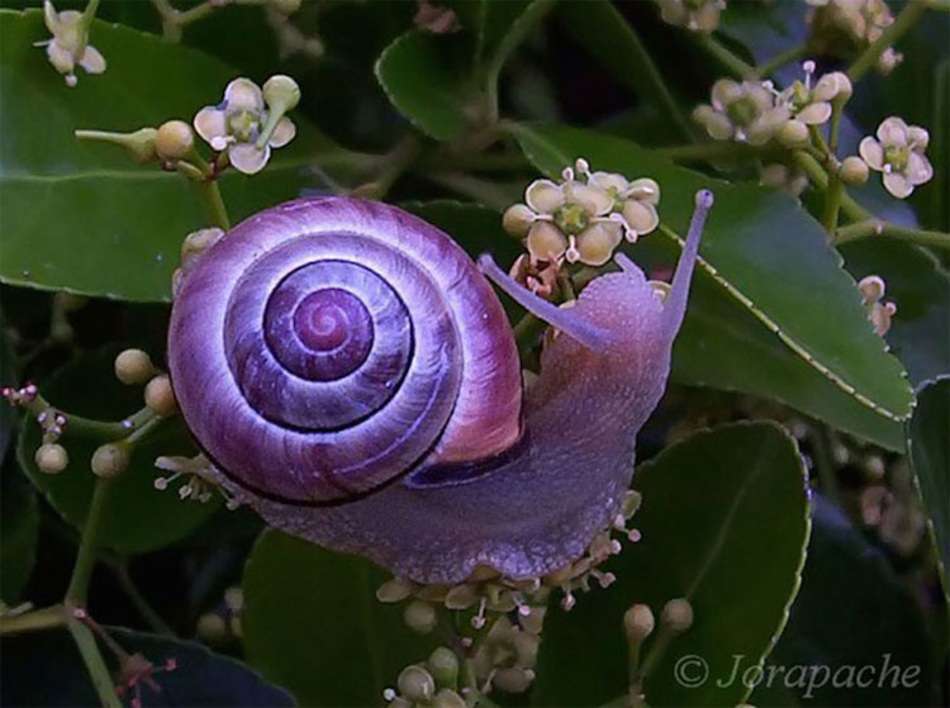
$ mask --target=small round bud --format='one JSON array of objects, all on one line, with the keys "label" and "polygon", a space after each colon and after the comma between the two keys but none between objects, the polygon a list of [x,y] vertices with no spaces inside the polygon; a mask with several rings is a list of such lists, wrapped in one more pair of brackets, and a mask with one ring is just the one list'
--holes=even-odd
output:
[{"label": "small round bud", "polygon": [[534,672],[529,669],[513,668],[501,668],[495,674],[493,681],[493,685],[504,692],[513,693],[523,693],[529,689],[534,678]]},{"label": "small round bud", "polygon": [[412,665],[405,668],[400,674],[397,681],[400,694],[404,697],[412,701],[428,702],[435,695],[435,683],[433,678],[426,669],[417,665]]},{"label": "small round bud", "polygon": [[269,5],[279,12],[284,15],[289,15],[295,13],[301,6],[303,0],[269,0]]},{"label": "small round bud", "polygon": [[196,632],[197,636],[204,641],[214,644],[221,644],[227,639],[228,633],[228,628],[225,619],[220,615],[213,612],[202,614],[197,622]]},{"label": "small round bud", "polygon": [[275,75],[268,79],[262,87],[263,96],[265,101],[272,110],[290,111],[298,105],[301,95],[300,89],[296,81],[287,75]]},{"label": "small round bud", "polygon": [[153,378],[146,387],[144,397],[145,405],[161,417],[166,417],[173,414],[177,410],[177,405],[168,375],[161,375]]},{"label": "small round bud", "polygon": [[803,144],[808,140],[809,134],[808,128],[804,122],[794,119],[785,122],[779,130],[777,136],[780,143],[787,147],[795,147]]},{"label": "small round bud", "polygon": [[632,644],[637,644],[651,634],[655,625],[655,619],[652,610],[646,604],[635,604],[626,611],[623,618],[624,628],[628,641]]},{"label": "small round bud", "polygon": [[662,610],[661,619],[661,623],[667,626],[673,631],[677,633],[685,631],[692,625],[693,619],[693,612],[690,602],[684,598],[678,598],[668,601]]},{"label": "small round bud", "polygon": [[467,705],[465,701],[456,691],[449,689],[443,689],[436,694],[431,704],[432,708],[466,708]]},{"label": "small round bud", "polygon": [[68,465],[68,455],[64,447],[58,444],[48,443],[40,446],[36,451],[34,458],[36,464],[40,471],[47,474],[57,474],[63,471]]},{"label": "small round bud", "polygon": [[155,140],[155,149],[160,157],[167,160],[179,160],[190,154],[194,146],[194,134],[190,125],[180,120],[172,120],[160,125]]},{"label": "small round bud", "polygon": [[454,652],[446,647],[439,647],[432,652],[427,662],[428,667],[438,686],[455,687],[457,684],[459,668],[459,663],[458,658]]},{"label": "small round bud", "polygon": [[503,229],[509,234],[517,238],[522,238],[526,236],[535,218],[534,212],[524,204],[515,204],[507,209],[503,214],[502,223]]},{"label": "small round bud", "polygon": [[859,185],[863,184],[868,180],[869,172],[867,164],[860,158],[856,156],[849,156],[842,161],[839,171],[839,176],[844,183],[848,185]]},{"label": "small round bud", "polygon": [[92,457],[91,466],[93,473],[100,477],[107,478],[114,478],[128,467],[130,456],[128,447],[120,443],[112,443],[103,445],[96,449]]},{"label": "small round bud", "polygon": [[155,371],[152,361],[147,353],[138,349],[128,349],[123,351],[116,357],[114,366],[116,377],[123,383],[129,385],[143,384],[153,376]]},{"label": "small round bud", "polygon": [[403,618],[407,626],[414,631],[420,634],[428,634],[434,629],[437,623],[437,618],[435,608],[428,603],[418,600],[414,600],[406,606],[403,614]]},{"label": "small round bud", "polygon": [[413,591],[413,585],[409,582],[398,578],[394,578],[387,581],[377,589],[376,594],[377,600],[383,603],[394,603],[399,602],[409,597]]}]

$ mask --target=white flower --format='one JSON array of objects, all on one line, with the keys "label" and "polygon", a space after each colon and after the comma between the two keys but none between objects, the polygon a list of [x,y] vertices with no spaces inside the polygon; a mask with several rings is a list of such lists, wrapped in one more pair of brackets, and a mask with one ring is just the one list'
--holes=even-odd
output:
[{"label": "white flower", "polygon": [[886,189],[894,196],[902,199],[908,197],[913,191],[915,187],[928,181],[933,177],[933,169],[925,154],[929,141],[929,133],[919,126],[908,126],[901,118],[892,116],[882,121],[877,131],[877,138],[866,136],[859,145],[859,153],[870,168],[883,173],[883,182]]},{"label": "white flower", "polygon": [[503,226],[512,235],[524,238],[533,265],[539,261],[557,262],[563,258],[571,263],[577,262],[598,266],[606,263],[625,236],[631,242],[655,229],[660,221],[655,208],[660,196],[659,186],[651,179],[628,180],[621,175],[603,172],[591,173],[586,160],[578,159],[575,170],[581,179],[576,179],[574,168],[565,168],[561,182],[544,179],[536,180],[529,185],[525,193],[525,203],[513,205],[504,213]]},{"label": "white flower", "polygon": [[296,128],[293,122],[285,116],[280,117],[266,141],[261,145],[261,139],[268,126],[269,112],[260,88],[247,78],[239,78],[230,82],[226,88],[223,102],[217,106],[207,106],[201,109],[195,117],[193,123],[196,131],[216,151],[227,151],[230,163],[237,169],[246,174],[253,174],[261,170],[269,160],[272,148],[279,148],[289,143],[296,136]]},{"label": "white flower", "polygon": [[78,80],[75,74],[76,63],[90,74],[102,74],[106,69],[106,60],[96,48],[88,44],[89,28],[92,17],[74,10],[70,10],[57,13],[51,1],[44,0],[44,19],[47,28],[53,36],[51,40],[36,43],[36,46],[45,46],[49,61],[59,73],[64,75],[66,84],[71,87],[76,86]]},{"label": "white flower", "polygon": [[[807,0],[808,4],[815,8],[809,18],[811,29],[810,46],[816,53],[848,58],[863,51],[881,36],[885,29],[894,22],[893,14],[884,0]],[[904,57],[889,47],[879,56],[878,69],[883,74],[889,73]]]},{"label": "white flower", "polygon": [[734,140],[759,146],[767,143],[790,117],[789,107],[776,101],[777,97],[767,84],[750,81],[739,83],[730,79],[719,79],[713,86],[711,92],[711,105],[702,104],[693,111],[693,118],[705,128],[710,137],[716,140]]},{"label": "white flower", "polygon": [[778,102],[787,107],[792,116],[806,125],[820,125],[828,121],[832,113],[831,101],[839,97],[845,99],[851,96],[852,90],[851,82],[843,72],[834,72],[823,75],[813,87],[812,80],[815,69],[814,61],[805,61],[802,66],[805,74],[804,82],[798,80],[779,94]]},{"label": "white flower", "polygon": [[657,0],[663,21],[672,25],[686,28],[692,31],[707,33],[713,32],[719,25],[721,12],[726,8],[726,0]]}]

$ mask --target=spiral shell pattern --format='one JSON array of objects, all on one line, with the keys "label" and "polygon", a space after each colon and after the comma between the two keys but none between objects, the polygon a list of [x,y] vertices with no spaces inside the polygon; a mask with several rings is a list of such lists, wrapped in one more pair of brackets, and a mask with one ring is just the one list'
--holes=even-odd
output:
[{"label": "spiral shell pattern", "polygon": [[513,445],[520,433],[520,375],[516,349],[501,305],[468,256],[440,230],[394,207],[351,199],[329,198],[291,202],[263,212],[234,228],[190,270],[174,305],[169,337],[169,368],[182,412],[203,450],[236,482],[265,496],[296,503],[337,502],[360,496],[426,461],[441,463],[490,457]]}]

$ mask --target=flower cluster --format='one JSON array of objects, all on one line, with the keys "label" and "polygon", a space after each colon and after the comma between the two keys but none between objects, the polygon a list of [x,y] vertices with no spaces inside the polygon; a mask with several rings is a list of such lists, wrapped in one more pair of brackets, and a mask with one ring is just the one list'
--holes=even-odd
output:
[{"label": "flower cluster", "polygon": [[560,182],[544,179],[534,180],[526,190],[524,203],[513,205],[504,213],[503,226],[513,236],[524,239],[529,258],[516,263],[513,275],[542,295],[549,294],[562,261],[598,266],[608,262],[614,251],[624,238],[631,242],[655,229],[660,224],[656,207],[660,198],[660,188],[653,179],[643,178],[631,181],[619,174],[600,171],[592,173],[586,160],[578,159],[574,168],[565,168]]},{"label": "flower cluster", "polygon": [[878,275],[869,275],[859,281],[858,288],[861,293],[863,302],[868,314],[868,318],[871,322],[876,333],[883,337],[889,330],[891,326],[891,321],[897,311],[896,303],[883,301],[886,290],[885,281]]},{"label": "flower cluster", "polygon": [[894,196],[902,199],[908,197],[913,191],[915,187],[928,181],[933,177],[933,169],[925,153],[929,140],[929,135],[926,129],[918,126],[909,126],[901,118],[892,116],[884,120],[877,129],[877,139],[871,136],[864,137],[859,146],[859,153],[868,166],[872,169],[883,173],[883,182],[886,189]]},{"label": "flower cluster", "polygon": [[726,0],[656,0],[659,6],[662,20],[671,25],[685,28],[695,32],[711,33],[719,26],[721,12],[726,8]]},{"label": "flower cluster", "polygon": [[256,174],[268,163],[272,149],[287,145],[296,136],[296,126],[283,114],[297,106],[300,98],[299,86],[290,77],[279,75],[270,78],[264,85],[263,90],[248,78],[239,78],[230,82],[226,88],[223,101],[218,106],[206,106],[199,111],[193,122],[195,130],[214,150],[227,153],[230,164],[245,174]]},{"label": "flower cluster", "polygon": [[73,10],[57,12],[50,0],[44,0],[44,20],[47,28],[52,35],[52,39],[36,43],[36,46],[46,46],[47,55],[50,62],[59,73],[64,75],[67,86],[74,87],[79,83],[74,70],[77,64],[90,74],[102,74],[106,68],[106,60],[96,48],[88,44],[90,27],[92,16]]},{"label": "flower cluster", "polygon": [[[811,30],[810,47],[818,54],[848,58],[862,51],[879,38],[886,28],[894,22],[894,18],[885,0],[806,0],[814,9],[809,19]],[[879,56],[877,68],[881,73],[888,74],[902,61],[903,56],[892,48],[888,48]]]},{"label": "flower cluster", "polygon": [[812,60],[803,63],[804,80],[797,80],[781,92],[774,89],[771,82],[745,81],[741,83],[730,79],[721,79],[714,84],[711,91],[711,104],[702,104],[694,110],[693,117],[715,140],[734,140],[756,146],[764,145],[774,138],[788,146],[795,146],[808,140],[808,127],[825,124],[832,116],[832,101],[846,101],[852,94],[852,85],[847,76],[840,72],[827,73],[814,83],[815,64]]}]

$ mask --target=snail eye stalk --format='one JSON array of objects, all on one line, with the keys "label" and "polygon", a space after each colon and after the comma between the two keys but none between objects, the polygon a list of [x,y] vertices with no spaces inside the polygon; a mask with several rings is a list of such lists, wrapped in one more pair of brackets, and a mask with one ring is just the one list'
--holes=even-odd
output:
[{"label": "snail eye stalk", "polygon": [[534,294],[518,283],[500,268],[489,254],[482,254],[478,260],[479,269],[503,291],[529,312],[550,325],[568,335],[592,351],[603,352],[610,346],[611,338],[609,332],[589,322],[583,315],[561,308]]}]

